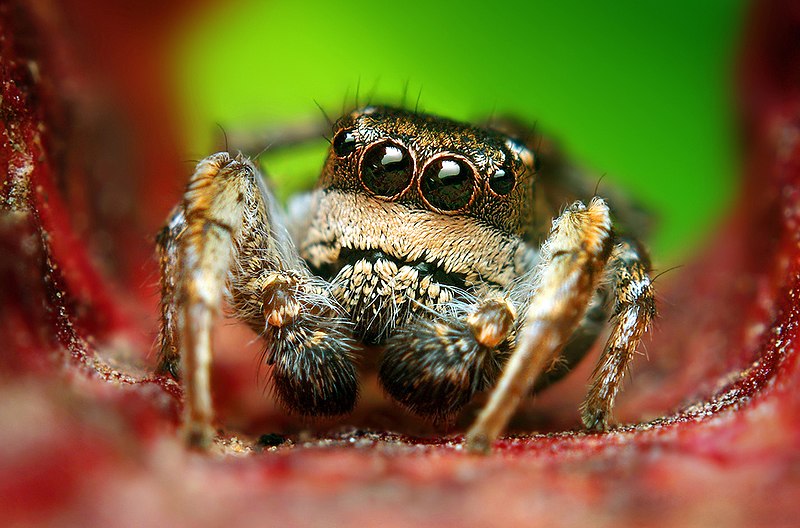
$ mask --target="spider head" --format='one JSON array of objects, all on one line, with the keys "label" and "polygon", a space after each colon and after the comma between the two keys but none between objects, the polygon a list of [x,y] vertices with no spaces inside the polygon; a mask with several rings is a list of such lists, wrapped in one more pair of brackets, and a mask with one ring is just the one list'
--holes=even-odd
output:
[{"label": "spider head", "polygon": [[337,299],[351,313],[368,313],[357,321],[356,332],[368,341],[379,342],[422,305],[432,307],[448,302],[454,294],[484,287],[503,288],[527,269],[529,255],[524,239],[532,223],[534,166],[533,152],[501,133],[423,114],[383,107],[371,107],[343,116],[335,126],[331,148],[318,185],[317,199],[300,252],[315,272],[334,282]]},{"label": "spider head", "polygon": [[411,210],[423,210],[442,215],[470,217],[508,233],[522,234],[530,223],[533,201],[534,153],[510,137],[491,129],[479,128],[434,116],[386,107],[368,107],[342,117],[336,122],[330,153],[320,183],[320,187],[361,194],[377,201],[401,203]]}]

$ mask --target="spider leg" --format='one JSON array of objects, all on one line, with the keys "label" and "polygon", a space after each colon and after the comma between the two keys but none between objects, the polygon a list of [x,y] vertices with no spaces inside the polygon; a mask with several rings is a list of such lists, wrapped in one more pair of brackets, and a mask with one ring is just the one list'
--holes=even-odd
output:
[{"label": "spider leg", "polygon": [[202,447],[208,445],[213,437],[210,374],[212,325],[226,293],[230,293],[235,314],[274,344],[282,338],[287,338],[269,358],[279,365],[273,369],[277,392],[282,395],[281,374],[289,356],[297,365],[289,368],[290,374],[302,371],[306,376],[294,381],[304,389],[318,389],[313,398],[324,397],[334,384],[341,398],[354,402],[357,391],[354,368],[350,359],[347,338],[336,323],[337,314],[322,285],[315,282],[300,261],[285,230],[281,228],[279,215],[271,197],[252,163],[243,158],[219,152],[200,162],[189,182],[182,205],[160,237],[162,261],[162,291],[166,293],[162,306],[162,344],[160,370],[175,373],[178,356],[182,357],[181,370],[185,393],[184,422],[188,443]]},{"label": "spider leg", "polygon": [[594,430],[605,430],[624,375],[632,359],[638,344],[656,314],[656,309],[653,289],[649,275],[650,266],[648,256],[644,250],[635,240],[622,238],[617,240],[608,263],[614,297],[613,320],[613,327],[603,353],[593,373],[588,393],[581,407],[581,417],[586,428]]},{"label": "spider leg", "polygon": [[358,392],[357,374],[353,363],[355,342],[349,332],[350,326],[330,294],[330,285],[320,278],[312,276],[299,262],[291,269],[280,270],[260,269],[264,263],[260,255],[249,255],[240,261],[253,272],[235,275],[232,281],[232,301],[237,316],[262,335],[267,344],[263,359],[270,365],[274,392],[280,402],[291,411],[306,415],[337,415],[350,412],[355,405]]},{"label": "spider leg", "polygon": [[530,278],[533,283],[533,296],[525,312],[516,347],[505,366],[498,383],[476,421],[466,434],[466,445],[469,450],[475,452],[488,452],[490,446],[507,424],[511,415],[536,378],[557,356],[582,319],[596,289],[611,248],[611,223],[607,206],[601,198],[593,198],[588,206],[576,201],[554,222],[551,231],[540,252],[540,262]]},{"label": "spider leg", "polygon": [[177,308],[178,262],[178,240],[187,225],[182,207],[176,207],[170,215],[168,222],[159,233],[156,240],[160,266],[161,288],[161,325],[159,339],[160,345],[158,363],[156,374],[169,375],[177,379],[180,371],[179,337],[180,319],[181,315]]},{"label": "spider leg", "polygon": [[592,298],[584,316],[558,356],[535,380],[531,392],[535,394],[559,381],[574,369],[583,359],[596,342],[598,337],[605,327],[609,313],[607,304],[608,291],[602,287]]},{"label": "spider leg", "polygon": [[380,363],[379,380],[389,395],[416,414],[432,417],[437,421],[449,419],[471,400],[475,393],[494,385],[513,344],[516,310],[510,300],[499,295],[471,304],[453,301],[440,312],[418,316],[399,329],[387,340],[385,353]]},{"label": "spider leg", "polygon": [[[193,445],[206,446],[214,434],[211,425],[213,416],[210,387],[211,333],[213,321],[219,310],[228,274],[234,259],[235,242],[240,236],[245,215],[243,204],[249,180],[255,177],[255,173],[246,162],[232,159],[227,154],[221,153],[209,157],[199,163],[188,185],[182,205],[185,227],[177,241],[177,267],[172,267],[173,275],[162,277],[162,285],[171,278],[176,281],[174,292],[177,318],[179,323],[177,345],[182,359],[181,374],[184,379],[184,425],[188,442]],[[161,323],[168,329],[168,320]]]},{"label": "spider leg", "polygon": [[229,148],[239,150],[249,155],[253,156],[266,149],[273,153],[280,150],[293,148],[316,141],[321,141],[326,135],[331,133],[331,124],[322,119],[316,117],[297,122],[285,124],[281,126],[255,129],[235,128],[224,131],[224,137],[218,139],[229,143]]}]

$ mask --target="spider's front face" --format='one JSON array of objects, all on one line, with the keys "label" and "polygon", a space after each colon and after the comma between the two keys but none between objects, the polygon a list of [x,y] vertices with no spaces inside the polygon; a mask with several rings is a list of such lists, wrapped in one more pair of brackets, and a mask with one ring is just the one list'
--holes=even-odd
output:
[{"label": "spider's front face", "polygon": [[371,107],[342,117],[336,124],[331,150],[323,170],[308,229],[299,250],[314,272],[335,284],[332,293],[354,321],[356,335],[367,343],[380,343],[422,309],[445,305],[466,292],[482,294],[505,287],[529,267],[530,249],[523,240],[532,223],[534,173],[532,152],[497,131],[469,126],[438,117],[383,107]]}]

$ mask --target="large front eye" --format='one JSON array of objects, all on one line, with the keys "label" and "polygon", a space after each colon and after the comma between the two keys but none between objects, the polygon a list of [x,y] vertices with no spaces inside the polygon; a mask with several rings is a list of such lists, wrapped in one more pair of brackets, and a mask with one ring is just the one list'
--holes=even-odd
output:
[{"label": "large front eye", "polygon": [[412,160],[406,148],[393,142],[385,141],[371,145],[365,150],[361,165],[361,178],[365,187],[377,195],[387,197],[393,197],[399,194],[410,185],[413,174]]},{"label": "large front eye", "polygon": [[463,160],[453,157],[444,157],[435,160],[428,165],[424,171],[420,185],[421,192],[425,200],[435,208],[445,211],[453,211],[461,209],[469,204],[474,193],[475,185],[475,178],[473,169]]}]

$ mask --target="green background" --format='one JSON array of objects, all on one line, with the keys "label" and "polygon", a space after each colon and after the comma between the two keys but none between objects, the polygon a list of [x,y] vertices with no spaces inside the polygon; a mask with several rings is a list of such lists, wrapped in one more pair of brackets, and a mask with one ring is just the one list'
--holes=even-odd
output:
[{"label": "green background", "polygon": [[[491,113],[515,114],[557,138],[575,160],[600,174],[607,174],[602,185],[619,185],[657,215],[658,223],[651,244],[657,268],[684,261],[706,238],[734,199],[739,166],[734,149],[732,84],[734,59],[745,12],[742,0],[619,1],[611,2],[380,2],[285,1],[239,2],[209,9],[196,16],[177,37],[172,62],[192,157],[201,157],[212,148],[216,122],[228,127],[286,122],[320,115],[315,102],[335,118],[344,106],[353,106],[356,91],[378,103],[398,103],[406,86],[411,105],[420,94],[420,110],[464,120],[480,119]],[[305,186],[320,168],[326,145],[323,141],[300,152],[265,158],[272,178],[278,181],[283,193]]]}]

